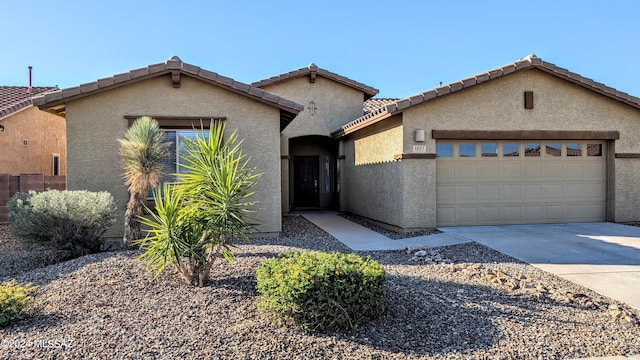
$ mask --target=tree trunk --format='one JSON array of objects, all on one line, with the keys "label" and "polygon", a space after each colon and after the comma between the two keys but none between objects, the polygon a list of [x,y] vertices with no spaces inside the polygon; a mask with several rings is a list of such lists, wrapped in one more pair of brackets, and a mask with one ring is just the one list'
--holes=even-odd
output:
[{"label": "tree trunk", "polygon": [[146,191],[144,194],[136,193],[132,193],[128,202],[124,220],[124,233],[123,240],[126,245],[131,245],[131,242],[141,238],[141,230],[140,223],[137,217],[142,215],[143,205],[146,198]]}]

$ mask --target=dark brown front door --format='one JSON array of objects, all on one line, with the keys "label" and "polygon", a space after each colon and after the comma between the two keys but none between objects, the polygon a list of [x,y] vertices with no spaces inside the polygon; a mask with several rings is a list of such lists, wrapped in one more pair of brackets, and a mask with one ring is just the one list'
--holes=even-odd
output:
[{"label": "dark brown front door", "polygon": [[319,156],[294,156],[294,199],[295,207],[319,207]]}]

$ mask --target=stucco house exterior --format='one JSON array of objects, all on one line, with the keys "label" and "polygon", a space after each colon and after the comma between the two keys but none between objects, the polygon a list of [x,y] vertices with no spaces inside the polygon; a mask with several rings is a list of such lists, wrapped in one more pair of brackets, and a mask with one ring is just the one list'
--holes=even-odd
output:
[{"label": "stucco house exterior", "polygon": [[[640,171],[640,99],[593,81],[531,55],[513,63],[403,99],[376,99],[377,89],[313,65],[252,83],[245,84],[172,58],[167,61],[34,98],[36,106],[67,118],[68,189],[110,190],[116,198],[122,212],[128,197],[122,178],[116,143],[136,116],[153,115],[168,132],[174,131],[177,139],[202,120],[226,121],[228,132],[237,128],[245,150],[258,172],[263,172],[256,195],[261,207],[257,214],[263,234],[281,231],[281,215],[300,209],[332,209],[354,213],[400,231],[455,225],[543,223],[553,222],[640,221],[638,182]],[[108,235],[119,238],[122,224],[118,222]]]}]

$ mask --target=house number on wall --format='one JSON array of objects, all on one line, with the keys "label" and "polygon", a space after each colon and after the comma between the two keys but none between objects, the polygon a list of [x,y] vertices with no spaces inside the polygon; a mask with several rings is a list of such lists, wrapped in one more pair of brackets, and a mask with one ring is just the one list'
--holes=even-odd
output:
[{"label": "house number on wall", "polygon": [[413,145],[413,153],[426,153],[426,145]]}]

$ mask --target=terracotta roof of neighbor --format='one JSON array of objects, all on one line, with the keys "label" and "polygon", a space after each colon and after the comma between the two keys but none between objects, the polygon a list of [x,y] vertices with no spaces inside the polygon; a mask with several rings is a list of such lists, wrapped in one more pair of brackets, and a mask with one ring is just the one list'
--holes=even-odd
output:
[{"label": "terracotta roof of neighbor", "polygon": [[363,104],[363,112],[365,115],[378,109],[385,106],[395,102],[396,101],[400,99],[398,98],[373,98],[366,100]]},{"label": "terracotta roof of neighbor", "polygon": [[50,91],[58,90],[58,87],[32,87],[30,91],[28,86],[0,86],[0,118],[7,116],[19,110],[32,105],[32,97],[35,95]]},{"label": "terracotta roof of neighbor", "polygon": [[640,109],[640,98],[633,96],[572,72],[545,61],[532,54],[515,62],[462,80],[438,87],[422,93],[398,100],[371,112],[342,126],[332,132],[332,136],[337,138],[345,135],[399,113],[410,107],[441,97],[446,96],[481,83],[498,78],[523,70],[535,68],[618,101],[633,107]]},{"label": "terracotta roof of neighbor", "polygon": [[252,83],[252,85],[261,88],[265,86],[308,75],[310,76],[312,81],[315,81],[315,77],[318,76],[324,77],[363,92],[366,95],[364,99],[369,99],[377,94],[379,90],[359,82],[318,67],[316,64],[312,63],[309,66],[302,68],[278,75]]},{"label": "terracotta roof of neighbor", "polygon": [[303,110],[304,106],[293,101],[265,91],[259,88],[235,80],[184,62],[178,56],[174,56],[164,62],[150,65],[91,82],[49,93],[33,98],[33,103],[41,109],[55,112],[59,114],[65,114],[64,104],[67,102],[140,81],[171,73],[174,86],[178,87],[180,81],[179,77],[183,74],[220,87],[274,107],[281,109],[281,127],[284,128],[299,112]]}]

